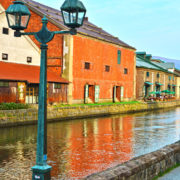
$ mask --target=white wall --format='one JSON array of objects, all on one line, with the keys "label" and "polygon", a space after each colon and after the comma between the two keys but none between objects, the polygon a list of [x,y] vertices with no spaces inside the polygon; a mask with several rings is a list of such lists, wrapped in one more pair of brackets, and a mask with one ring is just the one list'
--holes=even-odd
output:
[{"label": "white wall", "polygon": [[[3,27],[8,29],[8,25],[5,13],[3,8],[0,4],[0,61],[9,62],[19,63],[21,64],[40,65],[40,50],[35,44],[28,36],[14,37],[14,31],[9,28],[9,34],[7,35],[2,33]],[[8,60],[2,60],[2,53],[8,54]],[[27,63],[27,57],[32,57],[32,63]]]}]

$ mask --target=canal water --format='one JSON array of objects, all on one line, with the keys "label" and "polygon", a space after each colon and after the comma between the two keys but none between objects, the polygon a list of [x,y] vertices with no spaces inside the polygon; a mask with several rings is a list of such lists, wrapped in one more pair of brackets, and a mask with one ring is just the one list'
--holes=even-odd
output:
[{"label": "canal water", "polygon": [[[52,166],[52,179],[79,179],[95,172],[101,171],[108,168],[129,160],[134,157],[157,150],[180,139],[180,108],[168,110],[116,116],[90,119],[66,121],[48,124],[48,164]],[[35,126],[28,126],[0,129],[0,180],[11,180],[16,179],[21,180],[26,180],[31,179],[31,173],[30,168],[35,165],[36,143],[36,139],[37,127]]]}]

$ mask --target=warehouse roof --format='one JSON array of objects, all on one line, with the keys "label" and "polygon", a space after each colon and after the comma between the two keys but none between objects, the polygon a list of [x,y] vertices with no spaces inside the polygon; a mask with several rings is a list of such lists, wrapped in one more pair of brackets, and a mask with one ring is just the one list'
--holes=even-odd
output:
[{"label": "warehouse roof", "polygon": [[[1,62],[0,60],[0,79],[3,80],[23,81],[25,81],[29,83],[39,83],[40,70],[40,66],[27,65],[23,64],[12,63],[6,62]],[[47,70],[47,81],[49,82],[64,83],[68,83],[68,81],[59,76],[55,73],[49,70]]]},{"label": "warehouse roof", "polygon": [[[135,48],[118,39],[119,38],[112,35],[105,31],[101,28],[88,21],[88,18],[85,18],[85,20],[83,26],[77,29],[77,31],[78,33],[86,35],[92,37],[109,42],[115,44],[135,50]],[[29,0],[20,0],[24,2],[29,8],[31,10],[34,12],[38,13],[43,16],[44,15],[47,17],[50,22],[58,26],[62,29],[66,29],[68,28],[64,25],[62,16],[61,15],[61,11],[47,6],[42,4],[35,1]]]},{"label": "warehouse roof", "polygon": [[150,69],[161,70],[159,71],[163,70],[159,68],[161,67],[156,66],[149,61],[144,59],[141,57],[136,57],[136,67],[141,67]]}]

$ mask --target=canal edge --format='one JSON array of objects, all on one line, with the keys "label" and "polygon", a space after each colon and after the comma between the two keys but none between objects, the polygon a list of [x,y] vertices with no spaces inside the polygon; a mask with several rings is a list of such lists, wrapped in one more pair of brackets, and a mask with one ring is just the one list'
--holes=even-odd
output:
[{"label": "canal edge", "polygon": [[[175,100],[177,101],[157,102],[146,102],[131,104],[118,104],[106,105],[84,106],[61,107],[55,108],[49,107],[47,116],[48,120],[49,123],[68,120],[82,119],[102,117],[108,116],[109,117],[115,115],[131,113],[137,113],[149,111],[155,111],[155,110],[171,108],[180,106],[180,100]],[[37,109],[33,108],[34,109],[30,109],[8,110],[0,110],[0,128],[26,125],[30,125],[37,124],[37,121],[38,113]]]}]

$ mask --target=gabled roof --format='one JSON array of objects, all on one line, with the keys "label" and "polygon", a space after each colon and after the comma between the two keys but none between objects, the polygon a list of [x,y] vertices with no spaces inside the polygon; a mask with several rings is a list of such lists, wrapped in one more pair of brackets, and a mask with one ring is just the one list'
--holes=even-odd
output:
[{"label": "gabled roof", "polygon": [[[4,62],[0,61],[0,80],[4,80],[21,81],[25,81],[29,83],[39,83],[40,66],[27,65],[21,64]],[[47,80],[48,82],[65,83],[69,83],[68,81],[59,76],[55,73],[49,70],[47,70]]]},{"label": "gabled roof", "polygon": [[150,69],[161,70],[159,71],[163,70],[159,67],[153,64],[149,61],[142,58],[143,57],[138,57],[137,55],[136,60],[136,66],[139,67]]},{"label": "gabled roof", "polygon": [[154,58],[155,60],[158,59],[167,63],[174,63],[175,67],[175,68],[180,69],[180,60],[176,59],[173,59],[156,56],[153,56],[153,60]]},{"label": "gabled roof", "polygon": [[152,57],[149,53],[147,56],[146,52],[136,52],[136,67],[141,68],[152,69],[161,71],[179,76],[180,75],[176,72],[171,72],[170,69],[175,69],[174,63],[165,63],[165,62],[161,60],[163,59],[156,58],[150,59],[146,57]]},{"label": "gabled roof", "polygon": [[175,67],[174,63],[169,63],[159,62],[161,63],[152,61],[152,63],[153,63],[161,67],[166,69],[166,70],[170,69],[174,69]]},{"label": "gabled roof", "polygon": [[[114,37],[114,36],[105,31],[101,28],[95,25],[88,21],[87,17],[84,22],[83,26],[77,29],[78,33],[88,36],[92,37],[109,42],[114,44],[128,48],[135,50],[135,48],[118,39],[118,37]],[[29,0],[20,0],[23,1],[29,8],[29,9],[41,15],[46,15],[49,21],[62,29],[66,29],[68,28],[64,25],[60,10],[55,9],[39,3],[35,1]]]},{"label": "gabled roof", "polygon": [[155,63],[143,58],[142,57],[137,55],[136,58],[136,67],[141,68],[152,69],[161,71],[171,74],[179,75],[177,73],[173,73],[169,71],[163,67],[159,66],[158,63]]}]

